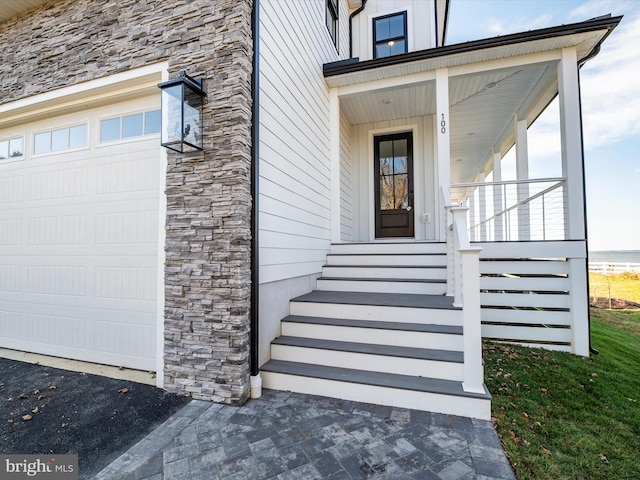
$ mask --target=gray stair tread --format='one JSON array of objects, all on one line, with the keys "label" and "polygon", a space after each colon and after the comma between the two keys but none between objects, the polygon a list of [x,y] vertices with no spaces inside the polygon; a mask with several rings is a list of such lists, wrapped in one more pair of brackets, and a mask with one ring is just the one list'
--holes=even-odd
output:
[{"label": "gray stair tread", "polygon": [[362,343],[298,337],[284,336],[280,336],[272,341],[272,344],[337,351],[395,357],[456,363],[463,363],[463,352],[455,351],[385,345]]},{"label": "gray stair tread", "polygon": [[427,252],[421,253],[409,252],[387,253],[384,252],[380,253],[333,253],[329,253],[328,256],[384,256],[445,256],[447,252],[443,251],[444,252]]},{"label": "gray stair tread", "polygon": [[323,291],[317,290],[295,298],[290,301],[295,302],[305,302],[346,304],[380,306],[446,309],[453,310],[461,310],[461,307],[453,307],[453,298],[442,295],[391,293],[352,292],[336,291]]},{"label": "gray stair tread", "polygon": [[344,368],[323,366],[278,360],[270,360],[260,368],[266,372],[270,372],[353,383],[430,393],[450,395],[490,400],[491,396],[485,387],[485,394],[465,392],[462,387],[462,382],[439,379],[367,371]]},{"label": "gray stair tread", "polygon": [[374,265],[370,264],[364,265],[358,265],[354,264],[350,265],[343,265],[325,264],[323,268],[343,268],[366,269],[390,269],[394,268],[413,269],[423,268],[424,269],[445,269],[447,265]]},{"label": "gray stair tread", "polygon": [[394,322],[367,320],[340,319],[321,317],[312,317],[291,315],[284,318],[281,322],[289,322],[349,327],[366,328],[389,330],[434,333],[460,335],[464,332],[461,326],[429,324],[423,324],[400,322]]},{"label": "gray stair tread", "polygon": [[346,281],[356,281],[379,282],[395,282],[418,283],[446,283],[446,279],[413,279],[383,278],[345,277],[323,277],[318,277],[318,280],[328,280],[335,281],[333,280]]}]

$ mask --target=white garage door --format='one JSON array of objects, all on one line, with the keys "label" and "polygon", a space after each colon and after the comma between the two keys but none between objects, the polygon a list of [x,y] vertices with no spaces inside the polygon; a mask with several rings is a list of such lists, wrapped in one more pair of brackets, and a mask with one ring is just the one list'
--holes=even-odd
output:
[{"label": "white garage door", "polygon": [[0,346],[8,348],[155,371],[158,273],[158,245],[160,164],[159,95],[0,130],[0,199]]}]

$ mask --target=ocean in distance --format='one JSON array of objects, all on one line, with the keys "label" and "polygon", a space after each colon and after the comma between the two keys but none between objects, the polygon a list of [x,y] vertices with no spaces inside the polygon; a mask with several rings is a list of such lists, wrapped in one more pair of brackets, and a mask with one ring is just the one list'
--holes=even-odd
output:
[{"label": "ocean in distance", "polygon": [[596,263],[640,263],[640,250],[611,250],[607,251],[589,251],[589,261]]}]

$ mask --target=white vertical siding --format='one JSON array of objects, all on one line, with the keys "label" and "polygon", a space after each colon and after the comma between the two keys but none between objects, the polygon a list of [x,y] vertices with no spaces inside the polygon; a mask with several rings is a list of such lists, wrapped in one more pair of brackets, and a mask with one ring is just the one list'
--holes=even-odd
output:
[{"label": "white vertical siding", "polygon": [[[329,94],[322,72],[322,64],[340,59],[325,24],[325,0],[288,1],[266,0],[260,3],[260,113],[260,187],[259,210],[260,236],[260,282],[265,283],[319,272],[330,244],[329,165]],[[340,1],[340,18],[339,49],[341,57],[348,56],[348,10],[345,0]]]},{"label": "white vertical siding", "polygon": [[373,59],[373,33],[372,24],[374,18],[396,12],[407,11],[408,51],[418,51],[435,47],[435,35],[433,31],[434,25],[435,9],[433,0],[370,0],[363,11],[353,19],[353,56],[363,60]]},{"label": "white vertical siding", "polygon": [[352,153],[352,128],[345,116],[341,113],[340,122],[340,162],[341,176],[340,180],[341,206],[341,240],[346,241],[353,241],[353,214],[354,210],[353,201],[353,192],[352,188],[353,180]]}]

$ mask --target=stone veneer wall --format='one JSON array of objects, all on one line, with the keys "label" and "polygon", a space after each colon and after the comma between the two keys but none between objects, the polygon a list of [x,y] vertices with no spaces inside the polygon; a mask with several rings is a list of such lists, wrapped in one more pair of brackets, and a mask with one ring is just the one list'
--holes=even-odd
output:
[{"label": "stone veneer wall", "polygon": [[165,389],[199,398],[234,404],[243,403],[249,396],[250,228],[251,198],[250,172],[251,148],[252,0],[55,0],[0,25],[0,104],[63,87],[162,61],[168,61],[171,79],[183,68],[193,77],[203,77],[208,97],[204,112],[204,153],[195,155],[168,154],[165,292]]}]

